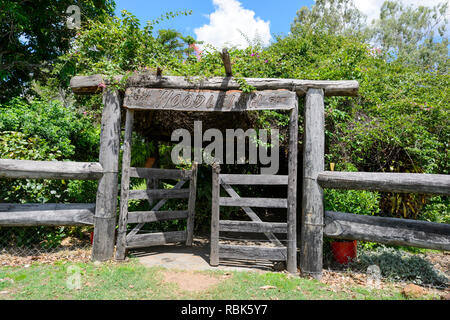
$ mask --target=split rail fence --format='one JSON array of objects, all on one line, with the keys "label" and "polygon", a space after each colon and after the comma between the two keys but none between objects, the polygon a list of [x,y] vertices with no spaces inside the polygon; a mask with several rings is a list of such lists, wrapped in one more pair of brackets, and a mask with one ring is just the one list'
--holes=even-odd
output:
[{"label": "split rail fence", "polygon": [[[154,110],[237,112],[268,109],[291,110],[291,124],[297,124],[298,108],[298,97],[305,97],[304,119],[303,166],[300,254],[300,268],[302,273],[320,278],[322,271],[322,254],[323,236],[416,246],[444,250],[450,250],[450,227],[444,224],[355,215],[347,213],[324,212],[323,199],[323,188],[354,189],[396,192],[414,192],[450,195],[450,175],[330,172],[324,170],[325,131],[324,96],[356,96],[359,88],[357,81],[318,81],[287,79],[261,79],[247,78],[246,82],[257,90],[255,94],[249,95],[239,93],[240,84],[231,77],[219,77],[206,79],[142,74],[127,78],[124,105],[128,113],[135,109]],[[0,225],[94,224],[94,242],[92,256],[93,260],[107,260],[112,258],[115,244],[115,229],[117,220],[118,168],[120,141],[120,119],[122,103],[118,90],[101,88],[110,84],[101,75],[73,77],[71,81],[72,92],[79,94],[89,94],[103,92],[103,107],[99,162],[90,164],[62,162],[26,162],[15,160],[0,160],[0,178],[99,179],[96,204],[39,205],[0,204]],[[296,226],[297,204],[297,125],[290,125],[290,155],[289,164],[287,208],[288,212],[286,231],[290,240],[286,249],[288,272],[297,273],[296,253],[297,249]],[[251,217],[250,207],[258,203],[235,199],[214,201],[212,213],[214,217],[212,240],[213,244],[218,230],[252,230],[266,233],[270,238],[272,233],[285,230],[285,225],[262,224],[254,218],[255,222],[249,223],[219,221],[217,214],[219,205],[241,205]],[[142,215],[132,213],[121,215],[118,242],[119,256],[133,241],[127,242],[126,224],[131,221],[141,223],[158,218],[157,204],[152,210]],[[158,172],[124,167],[125,181],[134,175],[146,178]],[[144,196],[149,198],[168,197],[167,191],[146,190]],[[223,258],[228,249],[215,246],[219,251],[211,261],[216,265],[221,249]],[[219,184],[216,180],[213,199],[218,199]],[[253,183],[258,184],[263,178],[248,177]],[[234,177],[221,175],[225,183]],[[190,235],[175,238],[189,241]],[[254,254],[248,250],[241,252],[244,256]],[[270,254],[271,258],[281,259],[285,257]],[[172,197],[180,191],[170,189]],[[124,213],[125,196],[120,205]],[[125,188],[128,184],[122,184],[122,197]],[[139,196],[127,191],[129,197]],[[213,179],[219,179],[220,175],[216,172]],[[131,132],[125,133],[129,142]],[[182,190],[183,196],[187,196],[187,192]],[[193,213],[188,208],[188,216]]]}]

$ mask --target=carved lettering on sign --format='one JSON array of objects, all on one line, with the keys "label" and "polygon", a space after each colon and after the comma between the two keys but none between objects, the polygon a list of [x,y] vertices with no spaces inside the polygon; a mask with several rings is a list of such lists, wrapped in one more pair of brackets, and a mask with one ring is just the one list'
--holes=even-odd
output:
[{"label": "carved lettering on sign", "polygon": [[136,88],[128,88],[125,93],[124,106],[131,109],[161,109],[187,111],[240,111],[253,110],[276,109],[291,109],[297,106],[296,93],[285,90],[273,90],[259,91],[255,93],[244,93],[236,90],[232,91],[191,90],[169,89]]}]

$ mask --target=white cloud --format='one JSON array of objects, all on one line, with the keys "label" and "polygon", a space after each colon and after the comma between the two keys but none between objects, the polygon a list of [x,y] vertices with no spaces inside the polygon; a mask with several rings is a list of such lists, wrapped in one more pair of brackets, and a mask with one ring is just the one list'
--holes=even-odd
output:
[{"label": "white cloud", "polygon": [[[370,25],[373,19],[378,19],[379,17],[381,7],[385,0],[354,0],[355,4],[358,9],[367,16],[367,21]],[[447,0],[425,0],[427,1],[419,0],[404,0],[401,2],[405,5],[411,5],[415,7],[422,6],[432,7]]]},{"label": "white cloud", "polygon": [[262,45],[268,45],[271,39],[270,26],[270,21],[265,21],[255,15],[254,11],[243,8],[241,3],[236,0],[212,0],[216,10],[207,17],[210,19],[209,23],[202,26],[194,30],[198,41],[204,41],[205,44],[210,44],[219,49],[228,46],[235,46],[240,48],[244,48],[249,46],[246,36],[251,42],[258,38]]}]

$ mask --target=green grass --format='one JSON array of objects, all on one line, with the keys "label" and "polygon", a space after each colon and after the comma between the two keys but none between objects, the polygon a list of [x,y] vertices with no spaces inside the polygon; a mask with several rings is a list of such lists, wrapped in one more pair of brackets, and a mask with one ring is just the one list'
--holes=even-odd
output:
[{"label": "green grass", "polygon": [[[386,290],[370,290],[364,287],[349,287],[344,290],[335,292],[327,285],[315,280],[290,276],[284,273],[270,273],[209,271],[203,273],[223,280],[219,284],[201,292],[189,292],[180,290],[176,284],[164,282],[163,268],[149,268],[142,265],[135,259],[125,263],[108,263],[97,265],[93,263],[70,263],[60,262],[54,265],[34,264],[27,268],[21,267],[0,267],[0,299],[84,299],[147,299],[151,300],[196,299],[232,300],[249,299],[303,300],[374,299],[405,299],[397,289]],[[74,279],[70,270],[75,267],[80,273],[81,289],[70,289],[67,284],[67,280]],[[262,286],[272,286],[276,288],[262,290]],[[423,299],[431,299],[436,297],[427,296]]]}]

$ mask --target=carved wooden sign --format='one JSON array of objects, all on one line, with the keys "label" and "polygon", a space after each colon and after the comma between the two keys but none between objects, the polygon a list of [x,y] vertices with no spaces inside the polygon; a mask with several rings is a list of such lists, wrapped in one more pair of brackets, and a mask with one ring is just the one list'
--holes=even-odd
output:
[{"label": "carved wooden sign", "polygon": [[285,109],[291,109],[297,107],[297,97],[295,92],[284,90],[272,90],[258,91],[250,94],[235,90],[226,91],[198,90],[166,89],[143,88],[131,87],[125,91],[124,107],[131,109],[156,110],[200,111],[213,111],[232,112],[256,110]]}]

